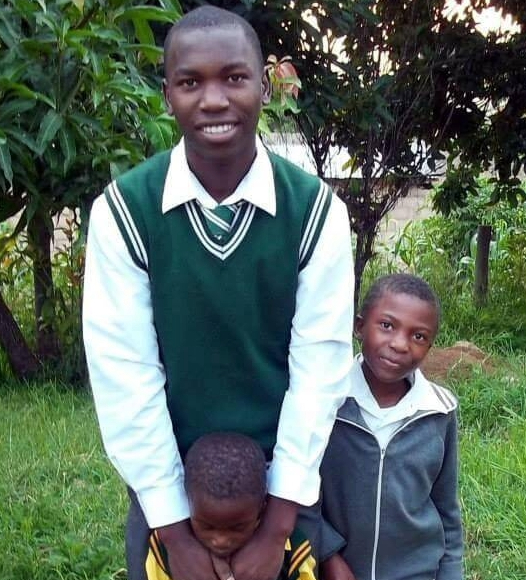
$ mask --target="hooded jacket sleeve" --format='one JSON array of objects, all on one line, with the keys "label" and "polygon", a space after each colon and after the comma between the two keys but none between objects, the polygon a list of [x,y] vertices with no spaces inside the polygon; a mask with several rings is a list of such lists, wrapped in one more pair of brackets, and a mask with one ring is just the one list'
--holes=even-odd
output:
[{"label": "hooded jacket sleeve", "polygon": [[451,412],[444,443],[445,447],[443,464],[440,473],[433,486],[431,497],[442,519],[445,536],[445,552],[440,562],[436,576],[436,580],[461,580],[463,576],[462,558],[463,554],[463,536],[460,509],[458,498],[458,428],[456,411]]}]

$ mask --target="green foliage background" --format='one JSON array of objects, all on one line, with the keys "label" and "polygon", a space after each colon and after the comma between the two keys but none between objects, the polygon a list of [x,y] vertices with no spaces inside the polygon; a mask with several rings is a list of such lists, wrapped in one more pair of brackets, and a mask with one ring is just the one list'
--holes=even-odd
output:
[{"label": "green foliage background", "polygon": [[[377,275],[384,271],[408,270],[426,279],[436,291],[442,303],[442,326],[438,341],[446,345],[459,340],[468,340],[493,352],[526,351],[526,206],[524,202],[512,208],[506,201],[492,202],[493,186],[484,180],[478,183],[479,192],[466,196],[465,204],[451,212],[449,216],[433,216],[417,222],[409,222],[398,237],[378,244],[375,258],[367,267],[365,289]],[[490,249],[489,269],[489,294],[486,305],[479,307],[473,301],[473,289],[477,226],[481,224],[492,225],[493,236]]]}]

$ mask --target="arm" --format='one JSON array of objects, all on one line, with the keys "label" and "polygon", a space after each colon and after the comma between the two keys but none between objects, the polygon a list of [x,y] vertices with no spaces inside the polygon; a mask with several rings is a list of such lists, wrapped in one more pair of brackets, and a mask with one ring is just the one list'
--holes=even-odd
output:
[{"label": "arm", "polygon": [[349,389],[349,372],[352,364],[353,276],[350,231],[346,208],[341,200],[334,196],[317,244],[308,264],[300,273],[296,297],[297,303],[292,325],[289,359],[290,381],[282,406],[273,460],[269,475],[269,493],[305,505],[312,505],[319,498],[319,468],[334,422],[337,410],[344,401]]},{"label": "arm", "polygon": [[320,563],[320,580],[356,580],[356,578],[340,554],[334,554],[328,559]]},{"label": "arm", "polygon": [[328,522],[320,513],[320,552],[319,556],[320,562],[320,580],[356,580],[356,579],[348,564],[340,554],[339,551],[343,549],[346,543],[344,539]]},{"label": "arm", "polygon": [[[177,536],[182,553],[177,566],[178,580],[210,580],[212,571],[210,558],[191,533],[188,523],[189,509],[183,485],[183,469],[166,403],[164,369],[160,360],[152,310],[148,274],[133,263],[104,197],[100,196],[94,204],[91,215],[87,247],[83,310],[83,326],[85,347],[90,379],[103,441],[110,460],[126,483],[135,491],[150,528],[161,528],[159,534],[163,542],[167,541],[169,556],[174,552],[171,540]],[[196,566],[202,571],[192,575],[185,571]]]},{"label": "arm", "polygon": [[292,323],[289,359],[290,383],[282,405],[273,460],[269,472],[269,489],[270,499],[260,528],[252,540],[238,553],[233,561],[235,580],[274,580],[282,562],[284,541],[294,528],[298,504],[311,505],[317,500],[319,492],[319,468],[338,408],[348,393],[348,375],[352,360],[352,329],[353,275],[349,226],[346,209],[342,202],[334,196],[316,247],[308,263],[299,275],[296,311]]},{"label": "arm", "polygon": [[433,486],[431,497],[442,519],[445,533],[445,553],[441,560],[435,580],[461,580],[463,576],[462,566],[463,544],[461,517],[458,499],[458,444],[457,421],[456,413],[452,412],[450,417],[445,440],[445,454],[442,469]]},{"label": "arm", "polygon": [[83,325],[84,341],[91,384],[103,440],[109,458],[123,479],[137,494],[139,502],[150,527],[157,527],[187,518],[189,512],[183,485],[183,470],[166,404],[164,388],[165,374],[159,356],[156,332],[154,328],[148,274],[133,264],[104,196],[96,200],[91,213],[87,247],[83,307]]},{"label": "arm", "polygon": [[[329,523],[322,515],[323,495],[323,490],[319,501],[308,508],[303,508],[298,515],[298,527],[310,538],[311,542],[316,549],[315,555],[319,563],[319,576],[321,580],[356,580],[348,565],[339,552],[345,547],[346,543],[344,539]],[[322,476],[322,488],[323,486],[323,474]]]},{"label": "arm", "polygon": [[232,558],[231,564],[234,580],[275,580],[279,575],[280,570],[283,564],[285,544],[294,527],[298,508],[296,503],[276,497],[269,496],[260,524],[248,543],[243,546]]}]

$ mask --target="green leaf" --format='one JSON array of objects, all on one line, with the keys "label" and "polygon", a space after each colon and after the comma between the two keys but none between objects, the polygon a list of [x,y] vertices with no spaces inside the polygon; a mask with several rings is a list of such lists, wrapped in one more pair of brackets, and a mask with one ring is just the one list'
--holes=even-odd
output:
[{"label": "green leaf", "polygon": [[84,8],[84,0],[72,0],[72,2],[77,8],[80,12],[82,12]]},{"label": "green leaf", "polygon": [[59,131],[59,140],[62,151],[64,155],[64,174],[66,174],[69,168],[75,159],[76,155],[76,144],[74,136],[71,130],[67,126],[62,126]]},{"label": "green leaf", "polygon": [[355,171],[357,167],[358,161],[356,157],[357,156],[351,156],[342,166],[340,170],[345,171],[349,170],[349,174],[352,175]]},{"label": "green leaf", "polygon": [[12,122],[14,118],[18,115],[27,111],[35,107],[35,101],[33,100],[17,99],[19,100],[8,101],[0,105],[0,122],[6,121],[8,122]]},{"label": "green leaf", "polygon": [[268,121],[267,115],[265,115],[263,111],[262,112],[259,117],[258,121],[257,130],[259,134],[271,135],[271,130]]},{"label": "green leaf", "polygon": [[4,78],[0,78],[0,89],[2,89],[6,92],[11,91],[21,97],[28,99],[32,99],[44,102],[45,103],[52,107],[54,106],[54,102],[48,97],[45,94],[34,91],[25,85],[20,83],[12,82]]},{"label": "green leaf", "polygon": [[101,91],[97,90],[93,90],[92,95],[92,100],[94,109],[97,110],[99,106],[103,99],[103,95]]},{"label": "green leaf", "polygon": [[155,45],[155,40],[153,32],[147,20],[140,18],[134,18],[133,21],[136,36],[140,43],[146,45]]},{"label": "green leaf", "polygon": [[145,131],[148,138],[156,150],[157,151],[162,151],[168,149],[173,145],[175,130],[174,122],[161,118],[157,118],[159,119],[146,121],[144,124]]},{"label": "green leaf", "polygon": [[78,30],[74,32],[73,31],[69,34],[73,37],[78,36],[76,37],[93,38],[100,39],[108,41],[113,41],[119,44],[124,41],[124,37],[121,31],[103,27],[99,25],[93,25],[91,30]]},{"label": "green leaf", "polygon": [[159,0],[159,4],[166,10],[170,10],[179,15],[179,17],[183,15],[183,11],[180,4],[177,0]]},{"label": "green leaf", "polygon": [[163,54],[163,48],[148,44],[140,44],[128,44],[124,47],[127,50],[129,50],[135,54],[135,53],[139,52],[144,54],[149,62],[153,64],[159,63],[162,58]]},{"label": "green leaf", "polygon": [[101,56],[98,52],[90,51],[89,54],[89,58],[91,62],[95,78],[96,78],[100,77],[103,71]]},{"label": "green leaf", "polygon": [[63,117],[54,110],[49,110],[43,118],[37,138],[37,147],[40,155],[42,155],[46,149],[48,145],[54,138],[63,123]]},{"label": "green leaf", "polygon": [[0,39],[7,47],[15,49],[20,40],[20,33],[14,28],[13,23],[15,19],[12,14],[3,8],[0,11]]},{"label": "green leaf", "polygon": [[0,166],[7,181],[12,185],[13,181],[13,174],[11,162],[11,157],[9,149],[7,142],[0,144]]},{"label": "green leaf", "polygon": [[6,129],[6,132],[13,141],[17,141],[25,146],[33,152],[38,154],[38,149],[36,144],[32,136],[25,131],[17,127],[13,128]]},{"label": "green leaf", "polygon": [[181,16],[181,12],[174,10],[165,10],[167,9],[151,6],[134,6],[136,7],[128,8],[116,16],[116,21],[123,20],[133,20],[137,19],[146,20],[151,20],[159,22],[164,22],[173,23]]},{"label": "green leaf", "polygon": [[103,127],[98,119],[80,112],[70,114],[68,118],[70,121],[74,121],[80,131],[83,131],[88,128],[93,131],[101,135],[103,134]]}]

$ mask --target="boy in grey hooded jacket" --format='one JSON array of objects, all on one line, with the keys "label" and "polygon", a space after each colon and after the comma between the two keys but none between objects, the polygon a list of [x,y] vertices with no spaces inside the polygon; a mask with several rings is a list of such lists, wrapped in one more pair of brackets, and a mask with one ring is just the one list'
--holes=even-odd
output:
[{"label": "boy in grey hooded jacket", "polygon": [[322,511],[324,518],[320,555],[322,579],[328,580],[461,580],[463,547],[461,519],[457,495],[457,402],[449,390],[429,382],[417,368],[429,350],[438,330],[439,304],[433,292],[423,280],[407,274],[395,274],[377,280],[364,301],[355,332],[362,343],[362,354],[356,359],[352,370],[350,396],[340,409],[321,469],[323,490]]}]

